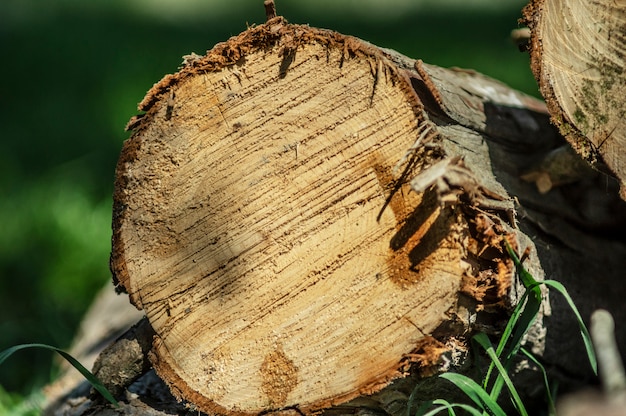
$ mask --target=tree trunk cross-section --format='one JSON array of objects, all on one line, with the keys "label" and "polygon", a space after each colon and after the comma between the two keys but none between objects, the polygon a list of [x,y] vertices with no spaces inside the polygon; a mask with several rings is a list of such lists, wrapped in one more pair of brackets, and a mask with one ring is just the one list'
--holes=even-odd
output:
[{"label": "tree trunk cross-section", "polygon": [[[156,335],[150,358],[158,374],[169,384],[175,396],[185,399],[207,412],[250,414],[293,406],[306,413],[377,391],[402,374],[413,351],[423,352],[417,360],[428,365],[438,361],[444,346],[432,337],[433,332],[454,319],[461,290],[472,291],[462,277],[471,266],[466,262],[467,224],[459,210],[443,206],[433,194],[411,192],[409,181],[421,165],[437,158],[436,146],[422,150],[421,163],[409,151],[418,139],[426,141],[435,133],[407,76],[376,49],[354,38],[303,26],[288,25],[278,18],[215,47],[206,57],[189,56],[183,70],[155,85],[139,107],[147,113],[129,123],[135,134],[125,143],[118,166],[115,192],[112,267],[116,281],[129,293],[132,304],[145,311]],[[502,269],[502,282],[511,282],[511,264]],[[496,291],[505,299],[507,283]]]}]

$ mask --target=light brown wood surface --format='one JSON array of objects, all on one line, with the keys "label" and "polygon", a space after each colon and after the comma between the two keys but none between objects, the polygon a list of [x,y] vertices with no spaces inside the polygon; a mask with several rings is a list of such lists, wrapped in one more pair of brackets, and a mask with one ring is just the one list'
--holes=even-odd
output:
[{"label": "light brown wood surface", "polygon": [[[468,263],[464,263],[467,226],[459,213],[410,190],[407,176],[418,169],[410,149],[418,138],[426,142],[435,132],[422,113],[422,106],[406,77],[377,50],[353,38],[300,26],[290,26],[277,19],[214,48],[207,57],[193,60],[181,72],[155,86],[144,101],[147,114],[138,122],[134,136],[124,145],[117,173],[112,268],[119,283],[129,292],[131,301],[145,312],[157,335],[152,358],[156,371],[171,385],[174,393],[207,411],[250,413],[295,406],[303,411],[316,410],[378,390],[403,373],[408,354],[429,344],[440,346],[430,335],[452,316]],[[425,154],[419,164],[429,161]]]}]

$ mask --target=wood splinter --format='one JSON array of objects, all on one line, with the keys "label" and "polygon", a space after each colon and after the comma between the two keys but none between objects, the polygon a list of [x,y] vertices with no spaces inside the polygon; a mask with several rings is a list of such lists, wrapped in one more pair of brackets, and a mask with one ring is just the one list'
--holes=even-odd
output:
[{"label": "wood splinter", "polygon": [[276,17],[277,16],[276,7],[274,1],[275,0],[265,0],[264,3],[266,15],[266,20],[268,21]]}]

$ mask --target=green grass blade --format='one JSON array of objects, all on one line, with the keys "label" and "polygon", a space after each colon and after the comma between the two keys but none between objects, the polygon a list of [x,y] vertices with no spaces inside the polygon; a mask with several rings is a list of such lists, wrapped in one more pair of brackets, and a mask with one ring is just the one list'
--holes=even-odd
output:
[{"label": "green grass blade", "polygon": [[539,285],[543,284],[558,291],[563,296],[564,296],[568,304],[576,316],[587,353],[589,361],[595,374],[597,374],[597,361],[591,338],[579,312],[564,286],[560,282],[552,280],[548,280],[541,282],[537,282],[530,273],[525,270],[514,251],[505,239],[506,249],[513,260],[522,281],[529,291],[530,290],[540,293]]},{"label": "green grass blade", "polygon": [[513,359],[518,352],[522,344],[524,337],[533,325],[541,307],[541,295],[537,296],[537,292],[531,291],[525,303],[515,320],[516,322],[513,331],[505,342],[506,349],[500,352],[500,354],[496,354],[503,364],[507,371]]},{"label": "green grass blade", "polygon": [[60,349],[46,344],[35,344],[23,344],[14,346],[0,352],[0,365],[10,356],[14,353],[20,350],[30,348],[38,348],[50,350],[59,353],[64,358],[84,376],[87,380],[104,398],[117,407],[119,407],[119,403],[106,388],[96,377],[71,355]]},{"label": "green grass blade", "polygon": [[[442,399],[435,400],[430,400],[426,402],[423,402],[417,410],[415,416],[433,416],[439,413],[443,410],[447,410],[448,402]],[[430,409],[435,405],[435,402],[445,402],[444,405],[434,409]],[[454,410],[448,410],[448,416],[455,416]]]},{"label": "green grass blade", "polygon": [[531,274],[527,271],[525,269],[521,263],[517,255],[508,242],[508,241],[504,240],[507,252],[512,259],[515,265],[516,265],[517,271],[524,286],[528,289],[532,286],[536,285],[538,283]]},{"label": "green grass blade", "polygon": [[[517,353],[521,344],[521,341],[532,325],[539,311],[542,300],[542,295],[540,286],[543,282],[539,282],[524,268],[515,252],[505,239],[506,248],[509,255],[512,259],[516,267],[516,270],[526,290],[524,295],[528,295],[527,301],[524,305],[519,316],[515,320],[515,330],[508,343],[510,346],[506,360],[508,360]],[[500,357],[502,352],[498,344],[498,357]]]},{"label": "green grass blade", "polygon": [[[496,351],[497,356],[500,357],[512,334],[516,324],[520,316],[525,303],[528,296],[528,292],[524,292],[520,300],[516,306],[508,321],[506,326],[500,338]],[[483,388],[487,390],[489,382],[491,379],[491,375],[495,367],[492,361],[489,366],[485,376],[483,380]]]},{"label": "green grass blade", "polygon": [[[530,290],[525,292],[510,318],[497,346],[496,355],[499,359],[504,355],[502,362],[504,368],[508,371],[514,357],[518,352],[525,335],[533,324],[539,311],[541,304],[541,292]],[[497,377],[492,388],[491,393],[491,398],[497,398],[500,394],[503,385],[503,381],[501,377]],[[483,384],[486,390],[495,365],[493,360],[489,366]]]},{"label": "green grass blade", "polygon": [[[503,368],[508,371],[514,357],[518,352],[525,335],[533,324],[540,309],[542,300],[542,295],[539,282],[524,268],[515,252],[505,239],[506,250],[516,266],[516,270],[526,290],[520,299],[513,312],[501,337],[496,349],[496,355],[500,360],[506,348],[506,352],[502,361]],[[495,399],[499,396],[504,385],[504,379],[499,375],[494,382],[490,393],[491,397]],[[489,366],[483,382],[484,387],[486,390],[490,380],[496,363],[492,360]]]},{"label": "green grass blade", "polygon": [[[523,416],[529,416],[522,401],[506,371],[496,354],[495,350],[492,345],[486,334],[482,333],[479,333],[472,338],[483,347],[492,361],[495,365],[499,372],[499,378],[500,376],[506,385],[510,393],[514,403],[519,412]],[[495,401],[493,397],[489,395],[490,400]]]},{"label": "green grass blade", "polygon": [[443,373],[439,377],[446,379],[454,384],[462,391],[483,411],[496,416],[506,416],[506,414],[493,398],[477,383],[468,377],[457,373]]},{"label": "green grass blade", "polygon": [[524,337],[533,324],[540,310],[542,299],[541,292],[537,292],[532,290],[527,298],[527,300],[517,320],[514,331],[509,340],[509,349],[506,356],[508,360],[517,353]]},{"label": "green grass blade", "polygon": [[528,292],[524,292],[518,303],[514,309],[501,336],[500,340],[497,347],[496,351],[499,357],[501,355],[508,341],[511,337],[514,329],[520,317],[528,297]]},{"label": "green grass blade", "polygon": [[548,408],[549,416],[556,416],[556,409],[547,375],[545,368],[536,358],[532,353],[524,348],[521,348],[520,351],[531,361],[539,368],[543,376],[544,384],[546,392],[548,403]]},{"label": "green grass blade", "polygon": [[590,335],[578,310],[566,289],[560,282],[552,280],[547,280],[541,283],[558,291],[566,300],[569,306],[574,313],[577,319],[580,331],[586,350],[589,362],[595,374],[597,375],[597,359]]},{"label": "green grass blade", "polygon": [[[448,415],[451,416],[457,415],[453,408],[458,408],[463,410],[469,414],[475,416],[482,416],[483,412],[471,406],[466,404],[450,403],[445,400],[441,399],[437,399],[423,404],[418,411],[417,416],[434,416],[445,410],[447,410]],[[429,408],[434,405],[440,406],[429,411],[425,411]]]}]

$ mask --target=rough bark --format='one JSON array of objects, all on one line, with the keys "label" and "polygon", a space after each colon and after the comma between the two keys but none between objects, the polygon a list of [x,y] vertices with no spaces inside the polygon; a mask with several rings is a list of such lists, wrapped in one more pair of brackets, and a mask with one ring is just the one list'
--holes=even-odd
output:
[{"label": "rough bark", "polygon": [[576,151],[586,159],[601,169],[611,172],[619,179],[622,185],[621,197],[626,199],[626,106],[623,101],[626,94],[626,3],[621,1],[555,0],[532,0],[524,11],[524,19],[531,29],[530,53],[532,69],[549,109],[553,121]]},{"label": "rough bark", "polygon": [[[620,236],[626,225],[626,209],[617,195],[617,183],[590,169],[571,181],[551,180],[547,191],[540,177],[559,175],[545,160],[566,143],[550,125],[544,104],[472,71],[438,68],[336,33],[289,24],[278,18],[215,47],[206,57],[189,56],[180,72],[157,83],[140,105],[145,114],[130,121],[133,137],[124,145],[116,183],[112,269],[119,285],[129,291],[132,303],[144,309],[156,334],[150,360],[176,396],[210,413],[306,412],[329,407],[328,414],[379,411],[400,415],[412,390],[418,385],[420,399],[432,398],[447,387],[422,377],[444,370],[463,370],[467,338],[475,329],[497,333],[520,292],[511,263],[504,251],[504,238],[521,251],[529,247],[525,265],[538,279],[548,276],[564,282],[586,316],[600,306],[612,311],[618,322],[626,318],[621,307],[625,283],[621,277],[626,247]],[[529,339],[529,347],[542,356],[550,373],[564,384],[590,377],[574,319],[560,298],[551,297]],[[124,414],[141,414],[151,393],[139,383],[125,405]],[[537,379],[522,386],[528,396],[537,395]],[[88,401],[68,410],[74,414],[97,405]],[[166,395],[167,411],[180,411]],[[624,333],[617,332],[618,344],[624,345]],[[155,383],[153,372],[142,382]]]}]

